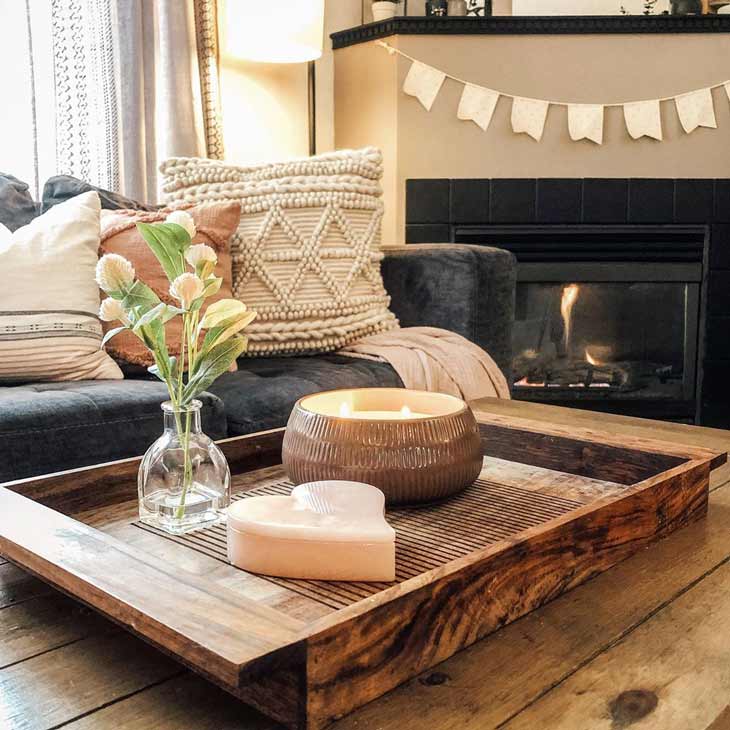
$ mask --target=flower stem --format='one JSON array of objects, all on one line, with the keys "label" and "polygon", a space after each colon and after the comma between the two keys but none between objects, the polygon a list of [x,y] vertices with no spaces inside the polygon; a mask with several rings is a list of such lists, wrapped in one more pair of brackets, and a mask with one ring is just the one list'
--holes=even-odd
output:
[{"label": "flower stem", "polygon": [[179,503],[175,515],[176,519],[180,520],[184,519],[186,498],[189,490],[192,485],[192,465],[190,455],[190,439],[191,413],[188,409],[185,415],[185,427],[183,432],[179,411],[176,412],[176,423],[179,437],[183,452],[184,465],[183,476],[183,485]]},{"label": "flower stem", "polygon": [[[188,370],[188,378],[191,365],[190,358],[192,354],[192,343],[189,343],[192,313],[184,313],[183,318],[183,334],[181,340],[181,349],[179,362],[177,403],[172,403],[176,408],[176,423],[178,435],[183,452],[183,479],[182,490],[179,503],[175,513],[175,519],[180,520],[184,519],[187,494],[192,485],[192,467],[190,455],[190,440],[191,412],[187,408],[185,416],[185,427],[183,431],[180,413],[184,385],[183,376],[184,371]],[[188,363],[185,362],[186,354],[186,344],[188,345],[187,352]]]}]

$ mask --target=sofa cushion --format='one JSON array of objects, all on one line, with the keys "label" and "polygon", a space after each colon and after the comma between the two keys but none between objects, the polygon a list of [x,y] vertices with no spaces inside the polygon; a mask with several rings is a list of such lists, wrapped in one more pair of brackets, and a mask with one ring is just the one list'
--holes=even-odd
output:
[{"label": "sofa cushion", "polygon": [[[164,222],[173,209],[165,208],[158,211],[103,210],[101,214],[101,239],[100,254],[117,254],[127,259],[133,266],[137,275],[165,304],[174,305],[179,304],[170,294],[170,282],[157,257],[136,227],[137,223],[151,224]],[[219,291],[207,299],[200,316],[211,303],[232,297],[231,285],[232,279],[229,240],[238,225],[240,217],[240,205],[236,202],[224,202],[193,206],[187,205],[179,206],[192,216],[196,230],[192,243],[208,245],[214,249],[217,257],[214,274],[222,280]],[[135,365],[151,366],[155,363],[152,354],[139,338],[129,330],[117,335],[107,343],[106,350],[118,361]],[[165,324],[165,338],[170,356],[179,357],[183,325],[181,317],[176,317]],[[118,326],[119,322],[104,323],[105,332]]]},{"label": "sofa cushion", "polygon": [[99,289],[94,277],[98,259],[100,207],[97,193],[89,192],[63,203],[13,232],[0,225],[0,268],[4,279],[0,304],[0,383],[13,385],[43,381],[60,381],[123,378],[120,369],[102,348],[102,328],[99,318]]},{"label": "sofa cushion", "polygon": [[39,214],[40,205],[34,201],[30,193],[28,184],[21,181],[9,174],[0,173],[0,222],[12,232],[29,223]]},{"label": "sofa cushion", "polygon": [[380,179],[383,173],[381,152],[373,147],[360,150],[340,150],[301,160],[251,166],[238,166],[218,160],[175,157],[161,164],[167,198],[171,202],[239,200],[243,209],[238,229],[231,239],[234,295],[259,315],[246,329],[248,341],[247,356],[333,352],[367,335],[396,328],[398,323],[388,308],[389,300],[380,272],[380,225],[383,209]]},{"label": "sofa cushion", "polygon": [[228,420],[229,435],[243,435],[263,430],[285,426],[294,403],[301,397],[320,391],[347,388],[372,387],[403,387],[401,380],[390,365],[379,361],[328,354],[311,357],[294,357],[239,359],[237,372],[223,374],[209,389],[224,401]]},{"label": "sofa cushion", "polygon": [[[143,454],[152,442],[161,435],[163,419],[160,404],[168,398],[165,386],[158,381],[96,381],[48,383],[0,388],[0,482],[99,463]],[[211,438],[218,439],[226,436],[226,422],[223,404],[214,395],[201,394],[203,429]]]},{"label": "sofa cushion", "polygon": [[96,192],[99,196],[102,209],[127,209],[147,211],[157,210],[160,206],[143,203],[126,197],[118,193],[99,188],[84,181],[68,175],[60,175],[49,178],[45,183],[42,196],[42,212],[45,212],[54,206],[85,192]]}]

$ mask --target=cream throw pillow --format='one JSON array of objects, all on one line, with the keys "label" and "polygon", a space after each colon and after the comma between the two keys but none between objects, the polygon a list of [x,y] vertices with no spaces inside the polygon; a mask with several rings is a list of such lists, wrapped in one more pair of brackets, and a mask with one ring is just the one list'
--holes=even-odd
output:
[{"label": "cream throw pillow", "polygon": [[13,233],[0,225],[0,270],[3,276],[3,285],[0,289],[0,380],[4,383],[93,379],[120,379],[124,376],[112,359],[101,349],[102,329],[98,316],[99,290],[94,278],[100,237],[100,201],[96,192],[87,192],[60,204]]},{"label": "cream throw pillow", "polygon": [[382,154],[375,148],[340,151],[300,160],[241,168],[215,159],[175,158],[163,162],[164,188],[168,201],[197,202],[233,200],[241,202],[241,221],[231,240],[233,295],[259,314],[247,330],[249,355],[334,351],[363,337],[399,326],[388,306],[390,302],[380,273],[380,232],[383,207],[381,186]]}]

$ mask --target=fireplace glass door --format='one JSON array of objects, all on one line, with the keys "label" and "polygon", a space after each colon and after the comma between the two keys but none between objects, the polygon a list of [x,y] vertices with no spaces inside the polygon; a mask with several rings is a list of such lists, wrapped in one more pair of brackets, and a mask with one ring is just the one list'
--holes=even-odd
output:
[{"label": "fireplace glass door", "polygon": [[[699,282],[636,280],[638,271],[633,271],[633,281],[522,281],[518,283],[513,348],[513,391],[517,399],[572,402],[579,407],[608,405],[607,401],[627,402],[656,402],[655,415],[661,415],[661,403],[688,404],[695,399],[696,346],[699,305]],[[625,413],[634,410],[617,404],[617,408],[603,408]],[[648,270],[646,279],[656,278]]]}]

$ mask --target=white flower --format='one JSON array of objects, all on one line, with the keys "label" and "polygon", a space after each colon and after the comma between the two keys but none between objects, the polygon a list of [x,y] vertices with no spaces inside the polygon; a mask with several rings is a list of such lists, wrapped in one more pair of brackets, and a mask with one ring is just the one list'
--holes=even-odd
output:
[{"label": "white flower", "polygon": [[129,319],[120,301],[110,298],[106,298],[101,303],[99,311],[99,318],[105,322],[111,322],[119,320],[125,325],[129,325]]},{"label": "white flower", "polygon": [[186,230],[192,240],[196,234],[196,227],[193,219],[190,214],[181,210],[174,211],[168,215],[165,222],[178,224]]},{"label": "white flower", "polygon": [[217,256],[214,250],[209,246],[205,244],[197,244],[189,247],[184,255],[186,260],[195,270],[201,264],[208,262],[216,263],[217,259]]},{"label": "white flower", "polygon": [[128,260],[121,256],[116,254],[106,254],[99,259],[96,268],[96,281],[102,290],[108,293],[121,291],[125,291],[133,283],[135,276],[135,271],[132,265]]},{"label": "white flower", "polygon": [[188,309],[193,301],[202,295],[204,288],[204,283],[197,275],[190,273],[183,273],[176,278],[172,283],[170,287],[170,294],[179,301],[184,309]]}]

